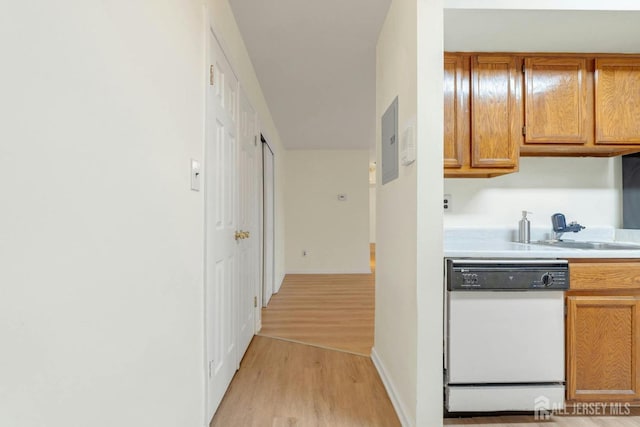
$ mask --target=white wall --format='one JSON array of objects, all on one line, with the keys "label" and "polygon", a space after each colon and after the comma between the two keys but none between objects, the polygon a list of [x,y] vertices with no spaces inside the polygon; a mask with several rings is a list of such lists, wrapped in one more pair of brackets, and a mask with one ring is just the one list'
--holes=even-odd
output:
[{"label": "white wall", "polygon": [[[202,0],[127,1],[35,1],[6,3],[0,18],[3,35],[0,45],[6,63],[0,81],[2,125],[0,129],[0,295],[0,333],[3,353],[0,371],[0,426],[34,426],[206,426],[204,402],[203,193],[190,191],[190,159],[203,159],[206,18]],[[276,148],[280,142],[226,0],[210,1],[209,13],[226,42],[239,75]],[[279,272],[284,275],[282,188],[280,184],[279,217]]]},{"label": "white wall", "polygon": [[369,243],[376,243],[376,191],[375,184],[370,184],[369,193]]},{"label": "white wall", "polygon": [[442,426],[442,397],[443,383],[442,368],[443,318],[443,285],[441,280],[443,264],[443,214],[442,209],[443,179],[442,175],[443,157],[444,116],[442,98],[433,95],[443,93],[443,13],[442,0],[418,0],[417,18],[418,22],[417,39],[417,109],[418,126],[417,137],[418,145],[417,194],[417,298],[418,309],[417,316],[418,339],[417,354],[417,389],[416,426]]},{"label": "white wall", "polygon": [[[409,166],[400,166],[398,179],[382,185],[380,167],[377,172],[376,251],[376,296],[374,361],[386,380],[386,385],[402,421],[410,426],[416,424],[417,345],[416,261],[417,203],[417,162]],[[381,137],[379,120],[393,100],[398,95],[398,118],[400,131],[409,119],[417,115],[417,14],[416,0],[397,0],[392,2],[377,43],[376,76],[376,132],[377,164],[381,165],[380,152]]]},{"label": "white wall", "polygon": [[59,1],[35,0],[27,2],[4,2],[0,22],[3,34],[0,43],[4,63],[0,85],[0,195],[0,335],[2,339],[2,362],[0,366],[0,426],[200,426],[204,424],[203,295],[203,194],[190,191],[189,159],[202,159],[205,75],[203,8],[199,0],[135,1]]},{"label": "white wall", "polygon": [[532,227],[551,227],[551,214],[558,212],[564,213],[568,220],[575,220],[588,227],[599,226],[621,227],[621,205],[622,201],[621,180],[621,158],[520,158],[520,172],[490,179],[445,179],[445,193],[452,195],[452,210],[445,213],[445,226],[503,226],[509,228],[516,228],[523,209],[534,213],[529,216]]},{"label": "white wall", "polygon": [[[286,208],[286,273],[370,273],[369,256],[369,199],[368,166],[369,154],[367,150],[291,150],[286,153],[286,174],[285,178]],[[347,194],[347,201],[338,201],[337,194]],[[307,256],[303,256],[303,250],[307,250]]]},{"label": "white wall", "polygon": [[274,152],[275,178],[275,280],[274,286],[276,291],[280,288],[285,272],[285,231],[284,176],[286,157],[281,138],[274,122],[247,50],[229,4],[228,0],[206,0],[209,10],[209,17],[212,26],[240,81],[246,92],[251,103],[258,114],[261,129]]}]

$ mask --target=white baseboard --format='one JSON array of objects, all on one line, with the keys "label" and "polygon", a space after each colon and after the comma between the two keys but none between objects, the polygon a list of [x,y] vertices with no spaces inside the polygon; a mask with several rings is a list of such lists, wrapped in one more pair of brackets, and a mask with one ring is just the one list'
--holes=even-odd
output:
[{"label": "white baseboard", "polygon": [[284,273],[275,281],[274,285],[274,289],[273,293],[274,295],[278,293],[280,289],[284,282],[286,275],[286,273]]},{"label": "white baseboard", "polygon": [[371,358],[378,372],[392,403],[392,404],[403,427],[414,427],[407,415],[407,411],[405,406],[400,399],[395,387],[392,381],[388,375],[386,370],[374,347],[371,352]]}]

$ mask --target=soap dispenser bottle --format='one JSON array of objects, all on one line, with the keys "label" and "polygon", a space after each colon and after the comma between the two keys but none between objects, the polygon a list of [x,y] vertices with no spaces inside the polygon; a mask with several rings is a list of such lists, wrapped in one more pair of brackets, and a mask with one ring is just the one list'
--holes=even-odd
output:
[{"label": "soap dispenser bottle", "polygon": [[519,232],[518,237],[519,235],[518,241],[521,243],[530,243],[530,222],[527,217],[527,213],[528,214],[532,213],[527,211],[522,211],[522,217],[519,223]]}]

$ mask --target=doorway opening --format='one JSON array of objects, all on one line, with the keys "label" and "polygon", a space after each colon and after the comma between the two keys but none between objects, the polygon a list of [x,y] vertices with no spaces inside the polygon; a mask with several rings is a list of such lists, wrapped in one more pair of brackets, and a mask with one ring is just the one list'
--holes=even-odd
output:
[{"label": "doorway opening", "polygon": [[274,287],[275,281],[275,214],[274,210],[275,204],[275,160],[273,151],[263,134],[261,134],[263,171],[263,192],[262,196],[263,216],[263,289],[262,307],[267,307],[272,296],[276,291]]},{"label": "doorway opening", "polygon": [[375,249],[371,242],[369,226],[371,206],[375,206],[375,200],[370,200],[371,189],[368,179],[369,152],[318,151],[305,151],[287,152],[286,177],[287,263],[287,274],[279,291],[262,310],[262,328],[259,335],[282,339],[369,356],[374,340],[375,279],[373,274]]},{"label": "doorway opening", "polygon": [[[370,259],[371,272],[375,275],[376,257],[376,185],[376,161],[369,162],[369,225]],[[374,157],[375,153],[373,153]]]}]

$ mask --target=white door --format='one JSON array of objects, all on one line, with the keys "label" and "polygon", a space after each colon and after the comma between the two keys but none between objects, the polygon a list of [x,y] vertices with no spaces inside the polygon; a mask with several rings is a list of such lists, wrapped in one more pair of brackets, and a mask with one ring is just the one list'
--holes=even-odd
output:
[{"label": "white door", "polygon": [[274,292],[274,194],[274,155],[267,142],[263,142],[263,147],[263,235],[264,246],[263,253],[264,263],[263,270],[264,274],[263,281],[263,305],[265,308]]},{"label": "white door", "polygon": [[238,299],[238,244],[235,239],[237,228],[237,150],[238,82],[215,38],[210,34],[209,47],[209,64],[213,66],[208,72],[212,75],[207,90],[205,162],[204,166],[206,210],[205,219],[206,240],[205,279],[206,306],[205,310],[208,371],[207,394],[207,410],[210,420],[218,406],[236,370],[238,363],[237,336],[237,314],[235,310]]},{"label": "white door", "polygon": [[244,354],[255,332],[255,316],[260,275],[259,253],[260,231],[258,224],[259,212],[259,196],[258,186],[261,169],[259,158],[257,135],[257,116],[245,94],[241,89],[240,98],[240,109],[239,118],[240,122],[239,141],[239,229],[245,233],[239,244],[240,251],[239,258],[240,266],[239,270],[238,341],[239,354],[238,363]]}]

